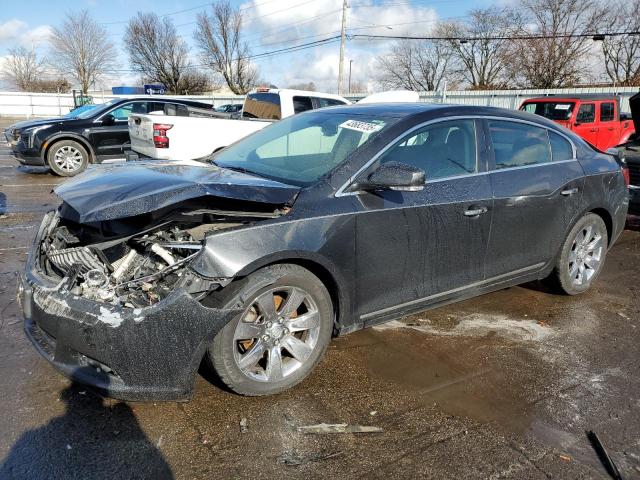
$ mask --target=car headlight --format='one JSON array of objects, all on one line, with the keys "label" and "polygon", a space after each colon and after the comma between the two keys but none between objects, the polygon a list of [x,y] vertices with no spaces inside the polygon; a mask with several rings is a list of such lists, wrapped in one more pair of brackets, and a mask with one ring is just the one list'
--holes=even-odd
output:
[{"label": "car headlight", "polygon": [[22,135],[28,135],[29,137],[29,147],[33,147],[33,139],[36,133],[40,131],[48,128],[52,126],[50,125],[44,125],[35,127],[28,128],[26,129],[21,132]]}]

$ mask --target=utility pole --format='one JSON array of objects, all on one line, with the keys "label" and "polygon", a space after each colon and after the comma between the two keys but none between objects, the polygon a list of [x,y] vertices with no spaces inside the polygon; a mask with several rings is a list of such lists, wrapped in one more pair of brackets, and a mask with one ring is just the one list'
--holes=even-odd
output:
[{"label": "utility pole", "polygon": [[344,57],[346,38],[346,26],[347,4],[347,0],[343,0],[342,20],[341,35],[340,55],[339,60],[338,86],[338,94],[342,94],[343,74],[343,69]]},{"label": "utility pole", "polygon": [[349,67],[348,86],[348,92],[350,95],[351,91],[351,80],[352,66],[353,60],[349,60]]}]

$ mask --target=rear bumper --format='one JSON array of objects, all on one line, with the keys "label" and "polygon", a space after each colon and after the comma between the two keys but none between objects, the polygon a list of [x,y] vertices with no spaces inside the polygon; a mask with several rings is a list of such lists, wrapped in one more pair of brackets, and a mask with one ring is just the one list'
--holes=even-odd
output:
[{"label": "rear bumper", "polygon": [[[240,309],[222,309],[205,307],[184,290],[179,288],[154,305],[143,308],[126,308],[83,298],[65,291],[63,286],[42,275],[35,265],[33,247],[24,272],[18,277],[18,300],[22,308],[25,333],[36,349],[47,361],[66,376],[94,388],[103,394],[123,400],[187,400],[191,395],[195,376],[206,350],[222,327],[241,311]],[[41,226],[34,245],[38,244],[43,230]]]}]

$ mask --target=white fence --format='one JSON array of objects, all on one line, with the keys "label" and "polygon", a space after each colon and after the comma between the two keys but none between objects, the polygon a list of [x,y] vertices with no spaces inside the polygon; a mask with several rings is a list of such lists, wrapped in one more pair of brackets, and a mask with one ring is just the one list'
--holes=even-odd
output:
[{"label": "white fence", "polygon": [[[502,90],[480,91],[444,91],[420,92],[420,100],[429,103],[443,103],[491,106],[514,109],[518,108],[523,100],[537,96],[597,93],[607,93],[620,95],[622,100],[622,111],[629,111],[628,99],[638,91],[637,87],[599,87],[591,88],[556,89],[542,90]],[[44,117],[59,116],[68,113],[73,106],[73,98],[71,94],[28,93],[22,92],[0,92],[0,117]],[[213,104],[217,106],[228,103],[241,103],[245,97],[234,95],[214,95],[190,96],[180,96],[186,98]],[[107,94],[102,92],[90,92],[95,103],[102,103],[115,98],[123,98],[127,96]],[[367,94],[353,94],[344,96],[354,101],[362,98]]]}]

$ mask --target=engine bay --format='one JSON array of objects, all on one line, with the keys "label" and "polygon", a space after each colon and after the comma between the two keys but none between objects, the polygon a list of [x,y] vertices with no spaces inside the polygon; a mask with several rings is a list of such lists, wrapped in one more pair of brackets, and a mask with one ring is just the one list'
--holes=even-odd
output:
[{"label": "engine bay", "polygon": [[[212,289],[220,285],[210,279],[194,279],[195,273],[188,270],[187,265],[202,249],[205,237],[221,230],[241,227],[252,223],[257,219],[243,212],[225,213],[213,210],[196,210],[180,213],[141,229],[130,219],[125,223],[113,221],[96,224],[80,224],[61,217],[57,212],[46,218],[36,254],[36,263],[43,274],[58,283],[59,287],[72,294],[98,302],[131,308],[141,308],[150,306],[165,298],[176,288],[197,283],[201,290]],[[261,212],[258,217],[265,217]]]}]

